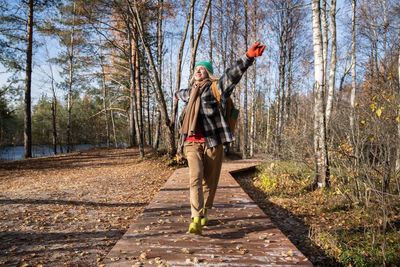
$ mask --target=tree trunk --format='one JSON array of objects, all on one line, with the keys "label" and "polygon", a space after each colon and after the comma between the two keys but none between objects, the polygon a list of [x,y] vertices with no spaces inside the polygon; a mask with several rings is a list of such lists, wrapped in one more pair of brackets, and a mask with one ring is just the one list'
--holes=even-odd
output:
[{"label": "tree trunk", "polygon": [[[136,91],[141,88],[137,84],[140,80],[140,76],[138,79],[137,68],[137,62],[139,55],[138,56],[139,50],[138,52],[137,44],[135,39],[136,35],[134,35],[134,27],[136,27],[135,23],[131,22],[129,18],[125,22],[127,27],[129,43],[129,59],[130,81],[131,105],[131,118],[133,113],[134,122],[134,126],[136,133],[136,139],[138,143],[139,149],[140,157],[144,157],[143,138],[140,122],[138,106],[139,101],[138,96],[139,93]],[[131,25],[133,26],[131,29]]]},{"label": "tree trunk", "polygon": [[[189,12],[187,13],[185,29],[184,30],[178,54],[177,64],[176,71],[176,85],[175,87],[177,91],[180,88],[181,80],[181,70],[183,54],[183,51],[186,39],[191,17],[191,12],[193,12],[194,6],[194,0],[191,0],[189,8]],[[178,101],[174,101],[173,117],[171,119],[174,126],[176,122],[178,110]]]},{"label": "tree trunk", "polygon": [[212,32],[212,7],[210,4],[209,17],[209,31],[208,29],[209,37],[209,47],[210,45],[209,52],[209,59],[211,62],[212,65],[213,63],[213,47]]},{"label": "tree trunk", "polygon": [[[175,136],[174,134],[175,132],[174,125],[171,121],[168,115],[168,112],[164,96],[161,86],[159,77],[158,72],[154,63],[153,57],[149,47],[144,37],[144,32],[143,23],[139,13],[137,1],[135,0],[134,3],[134,10],[131,10],[131,12],[134,16],[137,26],[137,30],[141,39],[144,48],[152,71],[154,81],[155,81],[156,96],[161,112],[162,117],[165,124],[167,133],[167,137],[168,153],[171,157],[176,154]],[[131,8],[130,4],[129,6],[130,10]]]},{"label": "tree trunk", "polygon": [[329,130],[329,124],[332,111],[335,86],[336,73],[337,57],[336,31],[336,0],[331,0],[331,3],[329,13],[331,23],[330,27],[331,43],[331,50],[329,74],[328,92],[326,104],[326,125]]},{"label": "tree trunk", "polygon": [[156,124],[155,134],[153,142],[153,150],[156,151],[158,150],[160,136],[161,124],[161,113],[159,109],[157,109],[156,118],[155,126]]},{"label": "tree trunk", "polygon": [[150,86],[151,85],[147,84],[146,89],[146,93],[147,99],[146,103],[147,103],[146,109],[147,113],[147,131],[148,141],[147,143],[148,145],[152,145],[152,124],[151,120],[152,116],[150,110],[150,104],[151,106],[150,97]]},{"label": "tree trunk", "polygon": [[100,48],[100,62],[102,74],[102,79],[103,97],[103,104],[104,114],[105,124],[106,136],[106,140],[107,148],[111,147],[110,146],[110,135],[107,110],[107,93],[106,82],[106,78],[103,61],[102,56],[102,52]]},{"label": "tree trunk", "polygon": [[[136,135],[136,131],[135,126],[136,122],[135,113],[135,109],[136,101],[133,100],[136,98],[135,91],[134,92],[135,87],[134,83],[135,81],[134,76],[134,72],[135,71],[131,70],[130,85],[129,92],[130,98],[129,119],[129,147],[134,147],[137,145],[136,140],[137,142]],[[129,54],[129,62],[131,63],[132,59],[131,59],[133,55]],[[132,53],[132,49],[128,49],[131,51],[128,53]],[[131,42],[131,41],[132,40],[128,41]]]},{"label": "tree trunk", "polygon": [[[248,76],[247,72],[243,75],[245,75],[244,88],[244,101],[243,108],[244,112],[243,131],[243,140],[242,155],[243,159],[247,159],[249,157],[248,152],[248,97],[247,99],[248,90],[247,86],[248,82]],[[248,12],[248,2],[249,1],[245,0],[244,5],[244,20],[245,26],[244,41],[244,45],[248,50]]]},{"label": "tree trunk", "polygon": [[314,146],[315,153],[316,174],[313,187],[329,187],[329,167],[327,153],[326,135],[324,112],[324,68],[321,25],[320,12],[320,0],[312,0],[312,28],[313,36],[314,58],[314,76],[315,80],[314,85]]},{"label": "tree trunk", "polygon": [[46,55],[47,59],[49,63],[50,74],[51,82],[52,100],[51,104],[52,124],[52,138],[53,152],[55,156],[57,153],[57,144],[58,140],[57,135],[56,118],[57,114],[57,100],[54,83],[54,74],[52,66],[50,62],[50,58],[47,44],[45,40],[44,38],[44,40]]},{"label": "tree trunk", "polygon": [[[207,15],[209,9],[211,4],[211,0],[208,0],[204,11],[203,12],[202,18],[200,23],[199,28],[197,33],[196,38],[193,43],[193,38],[192,34],[193,34],[191,31],[191,51],[190,76],[191,78],[194,70],[194,67],[196,63],[196,58],[199,41],[201,36],[202,32],[205,22]],[[194,22],[193,18],[194,14],[194,10],[193,9],[192,16],[192,32],[193,30],[193,26]]]},{"label": "tree trunk", "polygon": [[[268,80],[268,84],[264,79],[264,84],[267,84],[267,85],[268,105],[267,106],[267,125],[266,130],[267,128],[266,139],[266,153],[269,153],[270,149],[270,141],[271,123],[271,91],[271,84],[270,80]],[[269,72],[268,73],[269,75]]]},{"label": "tree trunk", "polygon": [[118,144],[116,134],[116,129],[114,119],[113,112],[111,109],[111,119],[113,131],[114,143],[114,147],[117,148],[118,148]]},{"label": "tree trunk", "polygon": [[66,133],[67,137],[67,153],[71,152],[72,151],[71,140],[71,132],[72,100],[72,92],[74,68],[74,46],[75,24],[75,10],[76,6],[74,2],[73,13],[73,17],[72,24],[70,41],[69,62],[70,66],[69,71],[68,94],[67,99],[67,117],[68,115],[67,122],[67,129]]},{"label": "tree trunk", "polygon": [[53,146],[53,152],[55,156],[57,153],[57,128],[56,124],[57,108],[57,100],[55,90],[54,81],[54,77],[52,68],[50,65],[51,79],[52,99],[51,109],[52,115],[52,126]]},{"label": "tree trunk", "polygon": [[355,105],[356,83],[356,37],[355,39],[356,33],[356,27],[355,23],[356,19],[355,17],[356,13],[356,0],[352,0],[352,42],[351,63],[352,68],[351,66],[352,83],[350,99],[350,119],[349,117],[351,134],[352,134],[353,146],[355,145],[355,123],[354,125],[355,117]]},{"label": "tree trunk", "polygon": [[254,64],[254,68],[252,86],[252,101],[251,110],[250,129],[250,147],[249,156],[252,157],[254,156],[255,137],[256,127],[256,122],[255,124],[256,117],[255,119],[256,113],[256,73],[257,75],[256,70],[257,70],[256,65],[256,61]]},{"label": "tree trunk", "polygon": [[25,96],[24,103],[25,101],[24,116],[24,154],[25,158],[32,158],[32,144],[31,109],[31,90],[32,76],[31,78],[32,72],[32,56],[33,34],[33,23],[34,15],[33,4],[33,0],[29,0],[28,7],[29,5],[28,18],[27,45],[26,54],[26,68],[25,91]]},{"label": "tree trunk", "polygon": [[[251,108],[250,129],[250,144],[249,157],[253,157],[255,152],[256,136],[256,107],[257,103],[256,90],[257,68],[256,63],[258,62],[254,62],[253,74],[252,81],[252,103]],[[255,0],[253,3],[253,27],[253,34],[254,40],[258,40],[257,33],[257,29],[256,25],[258,25],[257,16],[257,3]]]},{"label": "tree trunk", "polygon": [[322,31],[323,53],[323,59],[324,65],[323,63],[324,69],[324,87],[326,91],[327,72],[328,52],[328,28],[327,13],[327,9],[326,0],[322,0],[321,20]]},{"label": "tree trunk", "polygon": [[[396,150],[397,150],[396,165],[396,171],[400,171],[400,129],[400,120],[397,120],[397,138],[398,142]],[[400,97],[400,30],[399,30],[398,37],[398,93]],[[397,113],[398,119],[400,116],[400,108],[399,107]],[[399,24],[399,29],[400,29],[400,22]],[[400,107],[400,105],[397,106]]]},{"label": "tree trunk", "polygon": [[[286,79],[286,90],[284,90],[283,107],[283,115],[282,124],[284,127],[288,124],[290,115],[291,104],[292,86],[293,83],[292,72],[294,58],[293,57],[295,45],[294,44],[294,34],[293,30],[289,31],[288,29],[287,45],[288,49],[287,50],[287,65],[287,69],[286,74],[287,72]],[[291,25],[292,21],[292,16],[290,16],[290,22],[287,26]]]},{"label": "tree trunk", "polygon": [[140,71],[140,65],[139,52],[138,47],[137,40],[133,40],[135,41],[136,54],[135,52],[135,84],[136,88],[135,88],[137,104],[136,106],[137,108],[137,114],[138,112],[137,119],[138,119],[136,129],[138,142],[139,144],[139,149],[141,157],[144,157],[144,134],[143,113],[143,106],[141,82]]},{"label": "tree trunk", "polygon": [[279,68],[277,94],[277,100],[276,115],[275,113],[276,118],[276,122],[274,146],[275,146],[274,153],[275,155],[279,155],[281,150],[281,136],[283,129],[283,114],[285,99],[284,101],[285,91],[285,73],[286,69],[285,67],[286,63],[287,37],[287,30],[288,25],[287,20],[287,7],[285,3],[281,0],[281,5],[282,9],[280,17],[280,23],[281,31],[280,29],[279,50]]}]

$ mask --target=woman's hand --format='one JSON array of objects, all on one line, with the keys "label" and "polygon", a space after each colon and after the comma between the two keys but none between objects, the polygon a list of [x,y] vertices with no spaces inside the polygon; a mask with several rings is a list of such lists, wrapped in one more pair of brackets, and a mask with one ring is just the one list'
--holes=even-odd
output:
[{"label": "woman's hand", "polygon": [[252,46],[246,53],[246,55],[250,58],[252,58],[261,56],[263,52],[266,45],[260,45],[260,42],[258,42]]}]

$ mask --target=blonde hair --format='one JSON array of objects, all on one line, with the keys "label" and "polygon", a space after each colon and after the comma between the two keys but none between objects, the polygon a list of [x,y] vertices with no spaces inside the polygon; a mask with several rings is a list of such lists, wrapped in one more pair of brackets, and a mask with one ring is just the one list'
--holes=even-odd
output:
[{"label": "blonde hair", "polygon": [[[219,79],[219,78],[215,76],[208,71],[209,70],[205,68],[208,75],[208,79],[212,82],[220,80]],[[195,80],[193,73],[192,76],[189,83],[190,83],[191,87],[194,84]]]}]

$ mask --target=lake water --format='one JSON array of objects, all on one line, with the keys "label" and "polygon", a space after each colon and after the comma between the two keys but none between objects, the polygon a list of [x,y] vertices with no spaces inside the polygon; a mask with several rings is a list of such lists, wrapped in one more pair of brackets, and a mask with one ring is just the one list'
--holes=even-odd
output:
[{"label": "lake water", "polygon": [[[0,148],[0,161],[11,161],[24,159],[24,147],[22,146],[5,146],[7,147]],[[32,146],[32,157],[39,157],[43,156],[54,155],[53,150],[53,148],[48,146]],[[97,146],[89,144],[84,144],[80,145],[76,145],[72,147],[72,151],[78,151],[87,150],[96,147],[103,147],[106,145],[99,145]],[[63,150],[64,154],[67,150],[65,145],[65,148],[63,145]],[[59,148],[57,145],[57,152],[60,153]]]}]

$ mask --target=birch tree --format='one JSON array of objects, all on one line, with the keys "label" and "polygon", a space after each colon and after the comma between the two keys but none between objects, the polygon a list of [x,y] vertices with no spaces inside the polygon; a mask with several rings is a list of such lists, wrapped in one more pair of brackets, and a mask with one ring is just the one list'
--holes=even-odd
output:
[{"label": "birch tree", "polygon": [[337,57],[336,31],[336,0],[331,0],[330,8],[329,10],[330,26],[329,30],[331,38],[331,52],[330,57],[329,78],[326,105],[326,125],[328,129],[333,106],[333,101],[335,86],[336,73]]},{"label": "birch tree", "polygon": [[[244,98],[243,109],[244,113],[243,128],[243,135],[242,156],[244,159],[248,158],[248,135],[249,131],[248,126],[248,87],[247,89],[248,81],[248,73],[247,71],[244,75],[244,89],[243,94]],[[244,44],[247,49],[248,46],[248,22],[249,24],[248,15],[248,0],[244,0],[244,25],[245,29],[244,34]]]},{"label": "birch tree", "polygon": [[321,23],[321,17],[320,0],[312,0],[312,24],[313,40],[314,62],[314,145],[316,172],[315,181],[314,179],[313,187],[329,187],[329,168],[327,151],[325,118],[324,99],[324,68]]},{"label": "birch tree", "polygon": [[351,73],[352,81],[351,85],[350,104],[350,114],[349,118],[350,128],[353,140],[353,146],[355,143],[355,105],[356,83],[356,0],[352,0],[352,43],[351,48],[352,46],[351,53]]}]

